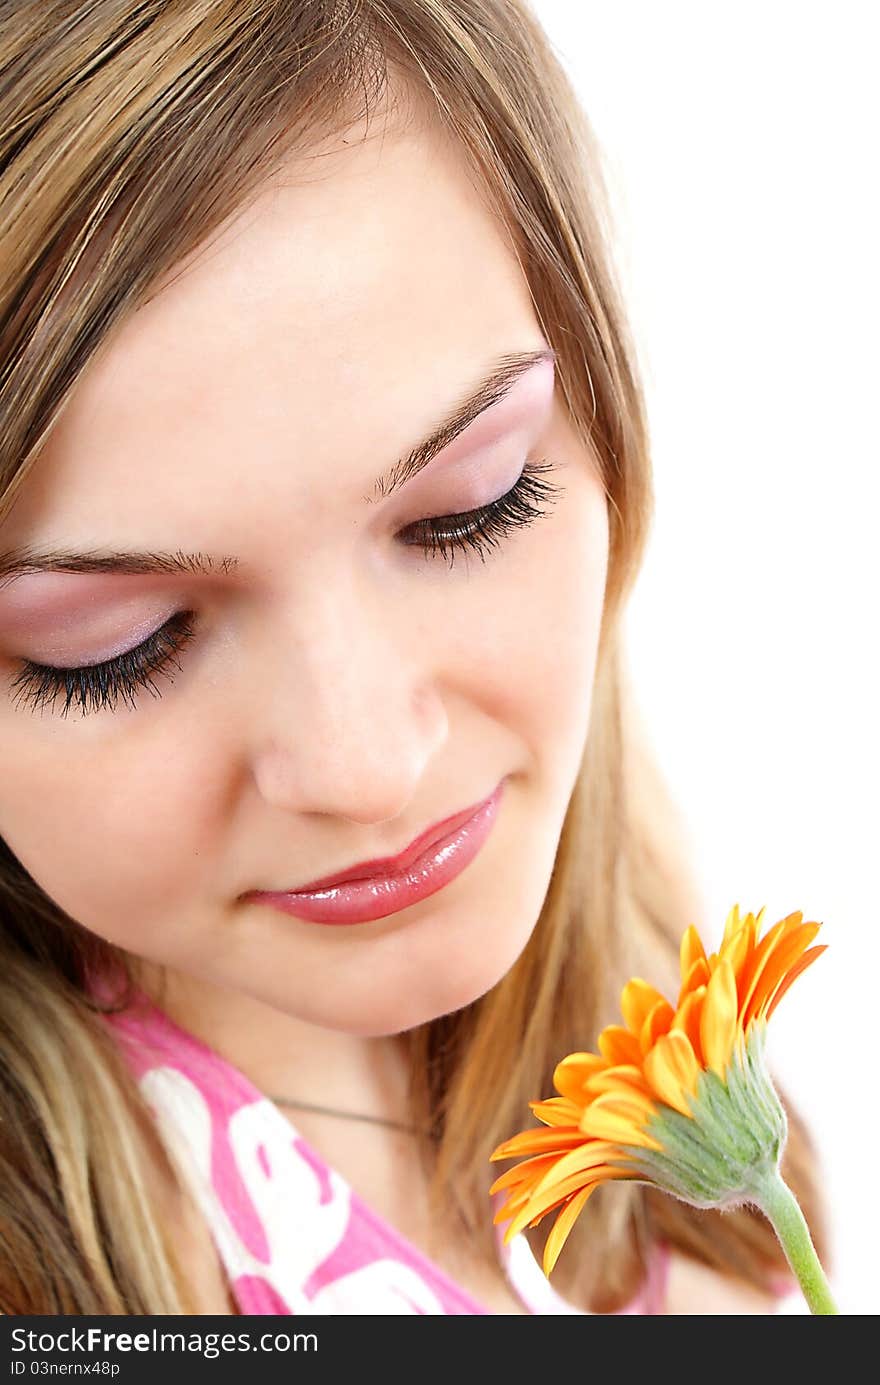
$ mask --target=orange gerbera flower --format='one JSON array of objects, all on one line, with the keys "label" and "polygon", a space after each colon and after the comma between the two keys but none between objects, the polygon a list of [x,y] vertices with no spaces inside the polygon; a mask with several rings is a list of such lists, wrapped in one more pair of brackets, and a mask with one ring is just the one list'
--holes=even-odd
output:
[{"label": "orange gerbera flower", "polygon": [[575,1220],[596,1187],[615,1178],[649,1182],[699,1207],[731,1206],[750,1200],[766,1208],[787,1133],[785,1114],[763,1064],[765,1024],[794,980],[826,949],[811,945],[821,925],[793,912],[759,937],[764,911],[741,920],[737,904],[729,914],[719,952],[707,956],[695,927],[687,928],[680,947],[681,987],[675,1007],[644,979],[631,979],[621,992],[622,1024],[606,1026],[598,1036],[598,1051],[567,1055],[556,1067],[553,1079],[558,1096],[528,1103],[544,1127],[525,1130],[500,1145],[490,1157],[495,1160],[529,1156],[496,1180],[490,1191],[508,1194],[494,1221],[509,1221],[504,1241],[556,1210],[558,1214],[544,1246],[543,1269],[549,1276]]}]

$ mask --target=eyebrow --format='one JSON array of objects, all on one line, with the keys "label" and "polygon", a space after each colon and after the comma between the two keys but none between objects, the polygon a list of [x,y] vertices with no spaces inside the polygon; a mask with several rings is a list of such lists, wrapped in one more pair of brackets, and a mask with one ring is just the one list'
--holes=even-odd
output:
[{"label": "eyebrow", "polygon": [[[41,551],[26,546],[0,552],[0,588],[14,576],[35,572],[106,573],[136,575],[194,574],[203,575],[227,574],[239,567],[240,559],[231,555],[214,556],[205,553],[121,552],[79,552],[56,549]],[[535,350],[508,353],[499,359],[473,393],[455,407],[432,432],[391,468],[375,480],[372,496],[363,497],[366,504],[387,498],[408,483],[486,411],[505,397],[522,374],[542,361],[556,360],[557,354],[550,346]]]},{"label": "eyebrow", "polygon": [[373,500],[385,499],[403,486],[427,466],[439,452],[445,449],[483,413],[507,395],[521,375],[541,361],[556,360],[556,352],[551,347],[525,352],[509,353],[501,358],[474,391],[446,417],[442,423],[388,472],[375,480]]}]

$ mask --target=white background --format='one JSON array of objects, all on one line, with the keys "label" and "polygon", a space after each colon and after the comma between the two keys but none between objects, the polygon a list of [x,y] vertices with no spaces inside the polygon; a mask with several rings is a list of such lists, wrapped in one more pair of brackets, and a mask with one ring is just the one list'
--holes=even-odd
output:
[{"label": "white background", "polygon": [[[833,1286],[841,1312],[874,1314],[880,1310],[880,1074],[880,958],[878,682],[880,575],[878,280],[878,6],[872,3],[637,3],[633,0],[532,0],[532,6],[575,85],[601,146],[611,196],[616,256],[645,376],[658,503],[651,541],[626,624],[638,703],[689,829],[707,913],[707,945],[716,946],[729,908],[766,909],[765,926],[796,909],[821,923],[828,950],[792,988],[774,1014],[768,1036],[770,1064],[814,1128],[820,1143],[833,1226]],[[783,1311],[804,1311],[801,1298]]]}]

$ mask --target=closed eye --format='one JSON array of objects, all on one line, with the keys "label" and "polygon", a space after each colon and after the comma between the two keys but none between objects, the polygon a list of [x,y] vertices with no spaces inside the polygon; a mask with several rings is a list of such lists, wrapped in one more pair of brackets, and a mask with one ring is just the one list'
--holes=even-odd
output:
[{"label": "closed eye", "polygon": [[415,534],[415,539],[406,542],[421,544],[427,558],[432,558],[438,552],[453,567],[455,552],[470,549],[477,552],[483,562],[488,552],[517,529],[532,523],[545,512],[543,505],[554,500],[563,488],[545,479],[547,473],[554,470],[553,463],[543,462],[527,463],[514,486],[504,495],[489,504],[464,513],[417,521],[402,532]]},{"label": "closed eye", "polygon": [[[82,708],[82,713],[115,708],[120,698],[134,709],[139,691],[146,688],[155,698],[162,695],[153,678],[158,674],[173,680],[168,667],[173,664],[180,670],[178,656],[185,643],[194,637],[194,611],[179,611],[140,645],[102,663],[75,668],[58,668],[25,660],[11,687],[35,710],[46,705],[52,708],[63,695],[62,717],[75,704]],[[534,522],[565,488],[545,479],[554,468],[550,462],[527,463],[512,489],[489,504],[467,512],[419,520],[401,531],[401,541],[407,546],[421,546],[428,559],[438,554],[453,567],[456,551],[476,551],[484,562],[487,554],[517,530]]]}]

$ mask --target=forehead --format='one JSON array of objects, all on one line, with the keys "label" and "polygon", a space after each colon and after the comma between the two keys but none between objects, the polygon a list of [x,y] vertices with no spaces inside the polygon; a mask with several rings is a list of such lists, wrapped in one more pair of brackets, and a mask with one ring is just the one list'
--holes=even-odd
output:
[{"label": "forehead", "polygon": [[[189,547],[208,508],[242,501],[242,482],[271,505],[273,487],[284,477],[277,503],[331,501],[348,479],[356,487],[404,453],[486,363],[516,346],[527,348],[541,341],[530,294],[514,250],[456,143],[437,125],[425,119],[371,130],[365,141],[358,126],[288,158],[254,199],[188,260],[164,277],[144,304],[117,328],[81,376],[3,532],[3,540],[87,538],[119,544],[147,540],[143,525],[160,503],[178,517],[183,546]],[[170,544],[177,536],[166,526],[156,538]],[[202,526],[197,538],[207,548],[211,537]]]}]

